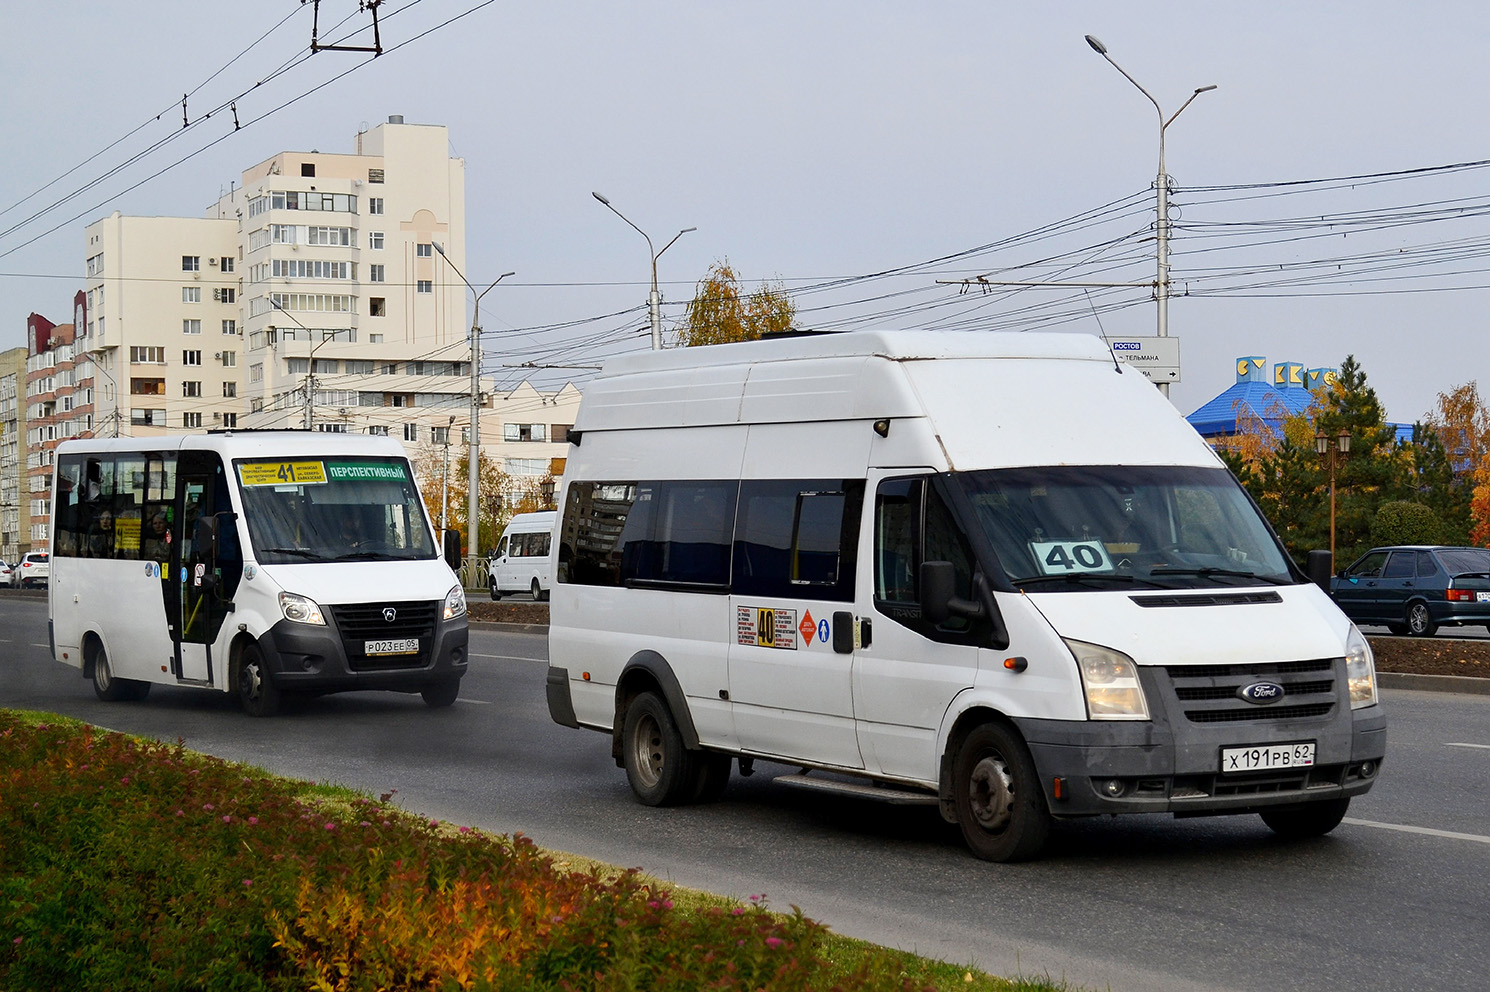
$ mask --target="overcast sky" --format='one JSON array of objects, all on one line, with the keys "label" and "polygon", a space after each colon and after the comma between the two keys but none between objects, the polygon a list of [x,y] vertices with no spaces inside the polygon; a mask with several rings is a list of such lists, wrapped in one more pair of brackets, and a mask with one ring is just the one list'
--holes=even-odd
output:
[{"label": "overcast sky", "polygon": [[[963,294],[937,279],[1121,282],[1152,280],[1158,117],[1152,104],[1082,40],[1089,32],[1172,115],[1197,87],[1213,84],[1166,131],[1176,226],[1170,332],[1182,341],[1183,378],[1171,398],[1187,414],[1231,384],[1239,355],[1328,367],[1355,353],[1395,421],[1420,419],[1442,393],[1490,369],[1483,311],[1490,300],[1490,168],[1437,168],[1489,159],[1484,58],[1490,7],[1466,2],[1159,3],[629,2],[383,0],[380,57],[323,51],[276,75],[308,51],[313,6],[295,0],[116,3],[3,0],[0,176],[0,348],[22,345],[28,312],[64,322],[83,279],[84,225],[109,213],[197,216],[248,166],[283,150],[353,151],[356,132],[389,118],[448,125],[452,154],[467,160],[468,276],[481,287],[508,269],[518,272],[482,302],[490,369],[509,384],[528,372],[498,367],[525,361],[585,366],[643,346],[649,258],[644,240],[590,197],[597,189],[660,245],[692,226],[659,262],[670,324],[712,262],[726,257],[750,286],[771,279],[795,295],[801,327],[921,327],[1153,335],[1156,311],[1147,289],[1045,289]],[[321,0],[322,42],[369,23],[353,0]],[[181,94],[192,119],[235,98],[240,131],[225,110],[183,132]],[[543,384],[587,375],[579,368],[541,373]]]}]

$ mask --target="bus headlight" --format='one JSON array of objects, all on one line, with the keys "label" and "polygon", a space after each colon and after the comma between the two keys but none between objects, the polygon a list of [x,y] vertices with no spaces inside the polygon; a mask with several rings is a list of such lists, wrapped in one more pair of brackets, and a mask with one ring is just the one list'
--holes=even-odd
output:
[{"label": "bus headlight", "polygon": [[1081,641],[1066,639],[1065,643],[1075,656],[1081,676],[1089,720],[1148,720],[1149,716],[1144,695],[1138,678],[1136,664],[1129,656],[1109,648]]},{"label": "bus headlight", "polygon": [[1352,623],[1346,646],[1346,667],[1351,709],[1357,709],[1377,704],[1378,698],[1373,653],[1366,639]]},{"label": "bus headlight", "polygon": [[443,618],[448,621],[467,614],[467,604],[463,589],[458,583],[447,594],[444,605]]},{"label": "bus headlight", "polygon": [[278,596],[279,604],[284,617],[292,622],[315,625],[326,625],[320,606],[309,598],[294,593],[280,592]]}]

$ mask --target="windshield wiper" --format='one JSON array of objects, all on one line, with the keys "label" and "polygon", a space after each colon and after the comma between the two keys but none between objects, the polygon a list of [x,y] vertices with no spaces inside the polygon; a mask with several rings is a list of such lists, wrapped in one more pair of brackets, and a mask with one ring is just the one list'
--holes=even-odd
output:
[{"label": "windshield wiper", "polygon": [[1156,587],[1162,585],[1142,577],[1126,574],[1091,572],[1075,572],[1067,574],[1058,574],[1012,579],[1011,584],[1017,587],[1058,582],[1105,582],[1125,584],[1142,584]]},{"label": "windshield wiper", "polygon": [[1156,566],[1150,569],[1149,575],[1216,577],[1233,577],[1244,578],[1274,585],[1290,584],[1277,579],[1249,571],[1212,567],[1190,567]]},{"label": "windshield wiper", "polygon": [[258,550],[260,554],[282,554],[293,555],[309,559],[321,560],[322,556],[314,552],[301,548],[267,548]]},{"label": "windshield wiper", "polygon": [[349,552],[332,557],[326,560],[335,561],[370,560],[374,559],[389,560],[416,560],[416,556],[395,553],[391,550],[362,550]]}]

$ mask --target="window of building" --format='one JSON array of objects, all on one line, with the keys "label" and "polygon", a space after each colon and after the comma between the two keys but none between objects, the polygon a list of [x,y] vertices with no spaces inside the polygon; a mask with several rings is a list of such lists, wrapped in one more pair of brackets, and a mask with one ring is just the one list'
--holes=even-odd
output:
[{"label": "window of building", "polygon": [[449,443],[449,427],[431,427],[431,442],[436,445],[443,445]]},{"label": "window of building", "polygon": [[371,264],[369,267],[369,281],[381,283],[385,281],[385,265],[381,264]]},{"label": "window of building", "polygon": [[389,427],[385,425],[373,425],[368,427],[367,434],[375,436],[389,436]]},{"label": "window of building", "polygon": [[381,184],[385,182],[385,173],[383,168],[369,168],[368,173],[368,182],[371,184]]},{"label": "window of building", "polygon": [[307,243],[311,245],[342,246],[349,246],[353,244],[351,228],[345,227],[325,227],[309,226],[307,230]]},{"label": "window of building", "polygon": [[423,294],[432,294],[432,280],[418,280],[416,287],[418,293]]},{"label": "window of building", "polygon": [[368,206],[369,214],[380,215],[384,214],[384,199],[380,197],[370,197],[368,201]]},{"label": "window of building", "polygon": [[419,425],[416,423],[407,423],[403,425],[403,437],[406,442],[417,442],[419,439]]},{"label": "window of building", "polygon": [[380,231],[369,232],[369,249],[382,250],[385,246],[385,233]]},{"label": "window of building", "polygon": [[201,287],[197,286],[182,287],[182,303],[201,303]]},{"label": "window of building", "polygon": [[236,288],[221,288],[215,289],[213,295],[214,301],[225,303],[232,303],[236,302]]},{"label": "window of building", "polygon": [[416,257],[432,257],[433,251],[432,243],[416,243]]},{"label": "window of building", "polygon": [[315,373],[326,374],[337,374],[339,371],[339,361],[335,359],[324,359],[318,358],[313,361],[312,371]]},{"label": "window of building", "polygon": [[251,383],[257,383],[263,381],[263,371],[264,367],[262,363],[256,363],[250,366],[250,379]]},{"label": "window of building", "polygon": [[161,378],[147,378],[138,377],[130,379],[130,389],[131,395],[165,395],[165,380]]},{"label": "window of building", "polygon": [[369,333],[369,343],[378,344],[383,343],[383,334],[379,333]]},{"label": "window of building", "polygon": [[130,346],[130,360],[132,364],[165,364],[165,349],[161,347],[139,346]]},{"label": "window of building", "polygon": [[367,375],[373,375],[375,371],[375,363],[368,360],[349,360],[345,361],[345,371],[348,374]]},{"label": "window of building", "polygon": [[223,351],[221,354],[221,362],[224,367],[236,367],[236,351]]},{"label": "window of building", "polygon": [[568,443],[568,433],[572,428],[572,424],[556,424],[549,427],[549,437],[552,442],[559,443]]},{"label": "window of building", "polygon": [[237,428],[237,413],[223,413],[221,416],[222,425],[226,428]]},{"label": "window of building", "polygon": [[224,319],[221,323],[222,333],[225,335],[237,335],[236,319]]},{"label": "window of building", "polygon": [[200,366],[202,363],[202,354],[201,350],[183,350],[183,355],[182,364],[186,366]]},{"label": "window of building", "polygon": [[184,412],[182,415],[182,426],[185,428],[200,428],[202,425],[202,414],[199,412]]},{"label": "window of building", "polygon": [[316,173],[316,167],[314,163],[303,162],[301,165],[301,177],[315,177]]},{"label": "window of building", "polygon": [[222,384],[222,395],[226,398],[236,398],[237,394],[236,386],[236,382],[232,381],[227,381]]},{"label": "window of building", "polygon": [[231,256],[222,256],[220,259],[220,270],[225,273],[230,273],[235,271],[235,259]]},{"label": "window of building", "polygon": [[299,228],[295,225],[271,224],[269,228],[270,238],[273,243],[290,244],[297,244],[297,235]]},{"label": "window of building", "polygon": [[343,423],[336,423],[320,422],[315,425],[316,432],[331,433],[348,433],[348,426]]},{"label": "window of building", "polygon": [[386,299],[378,297],[369,297],[369,315],[373,317],[381,317],[386,315]]},{"label": "window of building", "polygon": [[306,374],[309,370],[309,358],[300,358],[292,357],[286,359],[286,370],[287,374],[293,375]]},{"label": "window of building", "polygon": [[86,275],[90,277],[102,274],[104,270],[104,255],[101,253],[89,257],[86,261]]},{"label": "window of building", "polygon": [[201,331],[201,319],[183,319],[183,333],[189,335],[200,335]]},{"label": "window of building", "polygon": [[131,410],[131,426],[155,426],[164,427],[166,423],[166,411],[162,409],[144,409],[136,408]]},{"label": "window of building", "polygon": [[202,394],[202,385],[201,381],[189,381],[182,381],[183,392],[183,396],[189,398],[200,397]]},{"label": "window of building", "polygon": [[200,256],[183,255],[182,258],[182,271],[193,272],[200,270]]},{"label": "window of building", "polygon": [[503,427],[504,441],[513,442],[547,441],[547,427],[543,424],[531,424],[505,423]]}]

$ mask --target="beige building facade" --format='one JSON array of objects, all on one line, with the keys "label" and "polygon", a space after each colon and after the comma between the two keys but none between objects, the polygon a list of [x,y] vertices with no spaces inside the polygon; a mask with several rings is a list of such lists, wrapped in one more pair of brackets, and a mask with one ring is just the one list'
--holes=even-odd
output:
[{"label": "beige building facade", "polygon": [[[26,382],[27,348],[17,347],[0,353],[0,559],[12,565],[30,548],[29,531],[29,483],[23,485],[26,475],[24,468],[27,453],[26,432]],[[23,509],[28,519],[26,526],[22,525]]]}]

